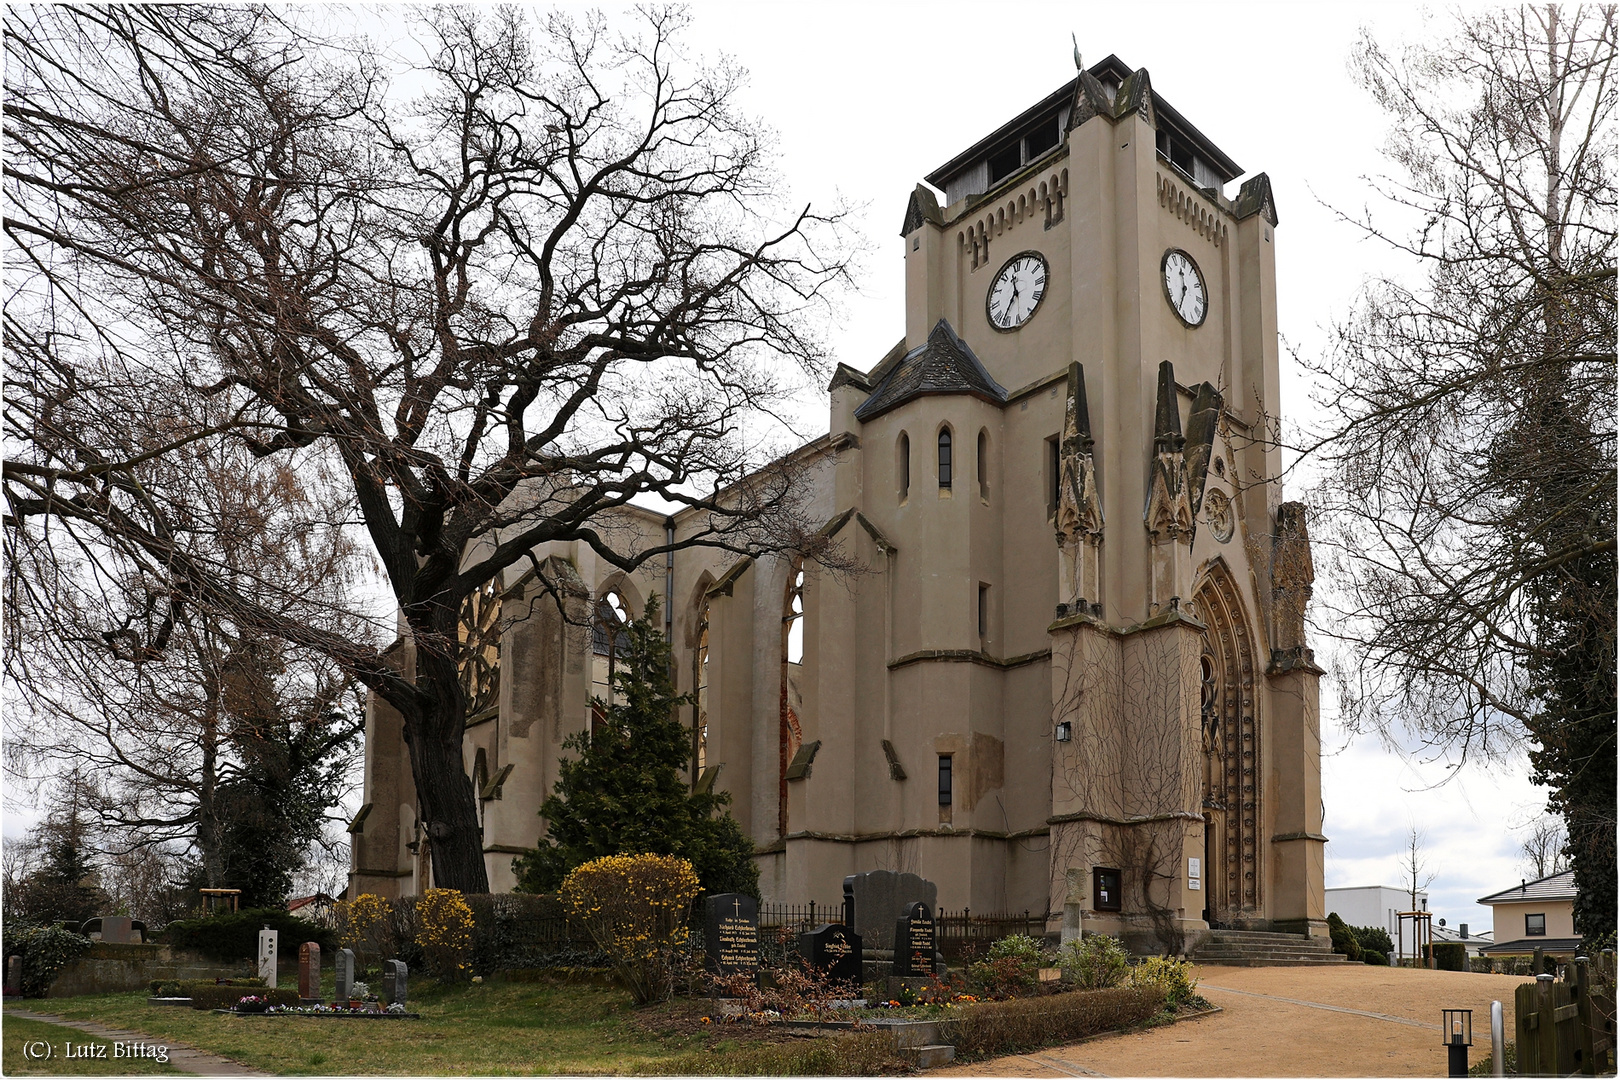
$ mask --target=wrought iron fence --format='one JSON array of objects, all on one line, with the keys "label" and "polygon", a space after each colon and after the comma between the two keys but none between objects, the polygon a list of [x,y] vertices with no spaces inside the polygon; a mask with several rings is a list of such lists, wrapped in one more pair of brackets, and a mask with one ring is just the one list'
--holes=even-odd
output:
[{"label": "wrought iron fence", "polygon": [[1047,924],[1053,913],[1028,910],[1022,912],[976,913],[965,907],[959,912],[940,911],[936,917],[938,949],[950,960],[959,960],[966,954],[983,952],[995,941],[1015,934],[1038,938],[1044,935]]}]

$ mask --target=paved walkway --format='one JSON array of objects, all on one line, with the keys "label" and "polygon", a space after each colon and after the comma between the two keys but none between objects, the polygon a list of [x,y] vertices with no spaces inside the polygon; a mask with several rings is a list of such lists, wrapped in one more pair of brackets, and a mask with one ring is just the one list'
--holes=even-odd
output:
[{"label": "paved walkway", "polygon": [[1147,1076],[1214,1077],[1361,1076],[1446,1076],[1446,1050],[1439,1039],[1441,1008],[1472,1008],[1475,1043],[1469,1062],[1488,1058],[1490,1001],[1503,1001],[1505,1022],[1511,1039],[1514,987],[1527,980],[1516,977],[1348,965],[1275,969],[1198,966],[1199,992],[1222,1010],[1218,1013],[1135,1034],[1107,1036],[1068,1046],[937,1070],[933,1075],[1044,1077]]},{"label": "paved walkway", "polygon": [[[250,1069],[234,1061],[180,1044],[168,1043],[168,1064],[182,1072],[203,1076],[260,1077],[269,1074]],[[108,1041],[156,1044],[164,1044],[164,1040],[154,1038],[143,1033],[112,1028],[89,1021],[70,1020],[53,1014],[38,1013],[18,1008],[7,1008],[3,1014],[71,1028]]]}]

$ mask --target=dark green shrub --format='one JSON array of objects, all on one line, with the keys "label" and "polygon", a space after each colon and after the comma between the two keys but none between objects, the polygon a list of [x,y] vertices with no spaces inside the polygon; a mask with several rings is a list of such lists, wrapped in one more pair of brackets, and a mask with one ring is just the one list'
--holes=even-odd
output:
[{"label": "dark green shrub", "polygon": [[1373,949],[1387,956],[1395,952],[1394,943],[1386,930],[1380,927],[1370,926],[1350,928],[1363,950]]},{"label": "dark green shrub", "polygon": [[204,984],[193,984],[190,993],[182,996],[189,996],[192,1002],[191,1007],[196,1010],[224,1009],[233,1007],[244,996],[256,996],[266,999],[270,1005],[298,1005],[300,1000],[297,990],[292,988],[267,989],[263,987]]},{"label": "dark green shrub", "polygon": [[1468,971],[1466,948],[1463,944],[1452,942],[1435,943],[1432,947],[1437,969],[1447,971]]},{"label": "dark green shrub", "polygon": [[956,1044],[958,1056],[988,1057],[1070,1042],[1105,1032],[1123,1030],[1148,1020],[1165,1007],[1163,992],[1153,987],[1123,988],[1081,990],[1047,996],[988,1003],[966,1007],[942,1039]]},{"label": "dark green shrub", "polygon": [[25,923],[7,923],[2,932],[4,957],[19,955],[22,959],[22,991],[24,997],[43,997],[62,968],[89,949],[91,942],[88,937],[59,926],[43,926]]},{"label": "dark green shrub", "polygon": [[258,908],[169,923],[160,936],[170,945],[198,950],[216,959],[226,961],[249,960],[256,957],[259,931],[266,926],[279,932],[278,947],[280,953],[295,955],[302,943],[312,941],[320,945],[323,951],[333,951],[339,946],[334,932],[279,908]]},{"label": "dark green shrub", "polygon": [[233,979],[191,980],[155,980],[150,983],[151,995],[161,997],[191,997],[197,988],[210,989],[217,987],[229,987],[240,988],[243,994],[250,992],[255,988],[264,988],[265,980],[259,977],[242,977]]},{"label": "dark green shrub", "polygon": [[1040,942],[1025,935],[1011,935],[993,942],[984,960],[970,965],[968,974],[971,981],[987,993],[998,996],[1014,996],[1031,992],[1035,989],[1043,960]]},{"label": "dark green shrub", "polygon": [[1385,953],[1372,949],[1363,949],[1363,962],[1368,965],[1379,966],[1388,966],[1389,962],[1388,957]]},{"label": "dark green shrub", "polygon": [[605,966],[608,961],[582,927],[571,926],[556,894],[505,893],[468,895],[463,898],[475,913],[471,959],[474,974],[487,976],[506,969]]},{"label": "dark green shrub", "polygon": [[1362,948],[1356,936],[1337,913],[1329,913],[1328,922],[1333,951],[1344,955],[1352,962],[1359,962],[1362,958]]}]

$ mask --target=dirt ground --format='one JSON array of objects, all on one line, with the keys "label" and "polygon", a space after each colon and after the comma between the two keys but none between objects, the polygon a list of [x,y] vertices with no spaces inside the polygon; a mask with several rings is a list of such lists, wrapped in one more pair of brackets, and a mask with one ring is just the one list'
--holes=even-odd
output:
[{"label": "dirt ground", "polygon": [[1474,1034],[1470,1065],[1490,1055],[1489,1021],[1491,1000],[1502,1001],[1507,1038],[1513,1039],[1513,990],[1526,978],[1345,964],[1341,966],[1286,968],[1245,968],[1198,965],[1199,991],[1222,1012],[1136,1034],[1101,1037],[1078,1044],[938,1070],[928,1075],[1036,1077],[1082,1076],[1149,1077],[1446,1076],[1447,1059],[1440,1031],[1441,1008],[1471,1008]]}]

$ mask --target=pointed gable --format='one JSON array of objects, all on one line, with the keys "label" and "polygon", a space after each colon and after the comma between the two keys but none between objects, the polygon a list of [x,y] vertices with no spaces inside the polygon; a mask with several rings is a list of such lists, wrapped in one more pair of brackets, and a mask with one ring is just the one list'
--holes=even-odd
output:
[{"label": "pointed gable", "polygon": [[856,419],[865,422],[920,396],[935,394],[970,394],[997,405],[1006,404],[1006,391],[990,375],[968,345],[960,339],[948,322],[941,318],[923,344],[909,351],[883,375],[871,395],[855,412]]}]

